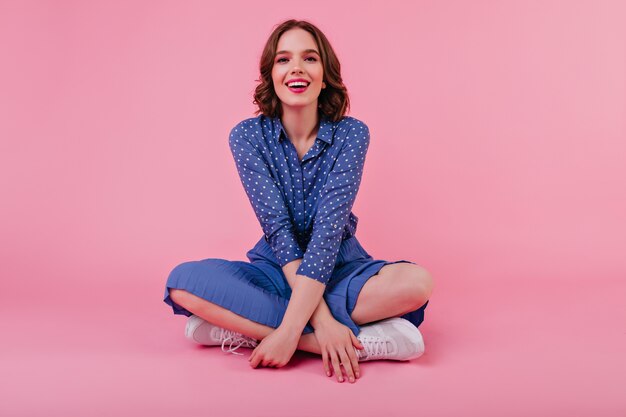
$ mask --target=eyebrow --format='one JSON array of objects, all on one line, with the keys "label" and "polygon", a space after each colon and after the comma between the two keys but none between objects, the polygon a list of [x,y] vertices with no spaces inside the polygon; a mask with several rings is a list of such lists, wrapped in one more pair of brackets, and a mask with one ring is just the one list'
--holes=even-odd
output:
[{"label": "eyebrow", "polygon": [[[319,57],[319,53],[317,50],[313,49],[306,49],[302,52],[307,53],[316,53]],[[287,53],[287,54],[291,53],[290,51],[282,50],[277,52],[276,51],[276,55],[282,54],[283,53]]]}]

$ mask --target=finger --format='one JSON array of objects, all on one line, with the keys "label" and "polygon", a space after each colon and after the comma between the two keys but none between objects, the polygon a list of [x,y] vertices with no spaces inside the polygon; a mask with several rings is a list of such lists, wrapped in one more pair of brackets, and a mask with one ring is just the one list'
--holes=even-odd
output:
[{"label": "finger", "polygon": [[[354,375],[358,378],[362,377],[361,376],[361,368],[359,364],[359,358],[356,351],[353,356],[349,354],[353,352],[349,352],[348,355],[349,355],[353,365],[352,364],[352,369],[354,369]],[[357,349],[360,345],[360,349],[364,349],[364,347],[360,340],[353,334],[355,333],[350,332],[351,336],[352,334],[352,339],[356,340],[358,343]],[[356,362],[356,368],[354,365]]]},{"label": "finger", "polygon": [[358,358],[355,350],[351,347],[348,350],[348,354],[356,379],[360,378],[360,367],[358,362]]},{"label": "finger", "polygon": [[[345,351],[345,349],[341,350],[340,351],[341,362],[343,366],[347,376],[350,382],[355,382],[354,372],[352,368],[352,364],[348,355]],[[352,349],[352,348],[351,344],[348,349]]]},{"label": "finger", "polygon": [[254,368],[257,368],[260,362],[263,358],[262,354],[261,354],[257,352],[254,358],[251,362],[251,366]]},{"label": "finger", "polygon": [[331,371],[329,365],[328,355],[326,350],[324,349],[322,349],[322,355],[324,371],[325,371],[326,375],[330,377],[331,375]]},{"label": "finger", "polygon": [[343,375],[340,367],[340,363],[336,351],[332,350],[330,350],[331,362],[334,369],[335,374],[339,382],[343,382]]},{"label": "finger", "polygon": [[358,349],[364,349],[364,347],[359,339],[356,337],[352,331],[350,332],[353,343]]},{"label": "finger", "polygon": [[276,367],[276,360],[269,354],[265,356],[265,357],[263,360],[263,366],[270,367]]}]

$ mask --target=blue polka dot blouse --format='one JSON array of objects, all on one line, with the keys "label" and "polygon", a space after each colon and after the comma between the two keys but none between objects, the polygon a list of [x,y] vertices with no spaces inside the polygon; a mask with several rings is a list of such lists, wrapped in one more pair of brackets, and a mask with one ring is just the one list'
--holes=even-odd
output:
[{"label": "blue polka dot blouse", "polygon": [[272,249],[281,267],[293,260],[303,258],[297,273],[326,284],[330,278],[338,255],[341,241],[353,236],[356,232],[358,219],[351,211],[359,188],[370,137],[367,125],[354,117],[346,116],[337,122],[333,122],[324,115],[320,115],[320,125],[315,142],[300,161],[295,147],[289,139],[279,117],[272,118],[262,115],[242,120],[230,131],[229,144],[240,179],[269,245]]}]

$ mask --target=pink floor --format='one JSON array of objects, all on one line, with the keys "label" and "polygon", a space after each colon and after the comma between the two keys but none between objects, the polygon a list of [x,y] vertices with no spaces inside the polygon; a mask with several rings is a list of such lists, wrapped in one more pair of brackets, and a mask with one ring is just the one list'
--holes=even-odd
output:
[{"label": "pink floor", "polygon": [[[197,346],[183,337],[185,318],[171,315],[169,307],[160,301],[165,270],[153,267],[119,274],[114,279],[99,275],[86,282],[80,272],[60,285],[49,284],[30,293],[23,306],[11,301],[11,297],[3,293],[2,314],[3,343],[0,352],[0,367],[3,371],[1,416],[133,415],[290,416],[339,416],[358,411],[357,415],[498,416],[624,416],[626,400],[623,394],[626,383],[626,337],[623,301],[626,289],[622,277],[605,273],[593,276],[572,266],[569,276],[512,271],[495,267],[486,273],[477,265],[466,264],[463,269],[440,266],[438,285],[429,305],[425,321],[420,328],[425,338],[426,354],[408,363],[385,361],[362,363],[363,377],[354,384],[340,383],[323,375],[321,359],[312,354],[298,351],[288,366],[280,369],[251,369],[245,359],[252,350],[244,349],[246,357],[223,353],[219,348]],[[81,299],[66,294],[84,294]]]},{"label": "pink floor", "polygon": [[[230,417],[388,417],[625,417],[626,413],[626,2],[618,0],[468,1],[344,1],[296,3],[287,1],[39,1],[0,1],[0,417],[201,416]],[[337,52],[351,101],[350,114],[370,126],[371,143],[354,212],[359,218],[358,236],[365,249],[377,259],[414,261],[429,269],[436,282],[421,328],[427,352],[413,363],[371,362],[362,364],[363,377],[352,385],[324,376],[321,358],[299,351],[285,369],[251,369],[246,358],[195,345],[184,337],[185,317],[175,316],[162,299],[167,275],[177,263],[209,257],[242,260],[262,233],[238,177],[227,142],[229,129],[253,113],[252,95],[263,45],[273,26],[288,18],[308,19],[324,31]]]}]

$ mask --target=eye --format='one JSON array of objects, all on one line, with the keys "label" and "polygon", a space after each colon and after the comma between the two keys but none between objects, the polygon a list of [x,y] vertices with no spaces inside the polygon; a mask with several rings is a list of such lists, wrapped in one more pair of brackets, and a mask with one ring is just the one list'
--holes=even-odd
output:
[{"label": "eye", "polygon": [[[278,59],[277,58],[276,62],[279,63],[282,61],[288,59],[283,57],[282,57]],[[304,60],[309,59],[313,60],[312,61],[312,62],[316,62],[318,60],[314,57],[308,57]]]}]

